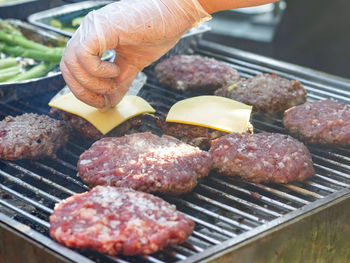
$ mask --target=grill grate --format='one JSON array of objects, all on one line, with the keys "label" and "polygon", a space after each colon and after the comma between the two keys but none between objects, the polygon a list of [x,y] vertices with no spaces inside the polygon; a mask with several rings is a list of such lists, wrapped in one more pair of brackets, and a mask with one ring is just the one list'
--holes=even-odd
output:
[{"label": "grill grate", "polygon": [[[18,222],[30,227],[35,233],[31,238],[70,259],[79,262],[101,261],[106,262],[159,262],[196,261],[223,250],[237,243],[263,232],[269,227],[273,227],[299,214],[308,207],[315,207],[349,189],[350,185],[350,149],[310,147],[317,176],[304,182],[291,183],[286,185],[249,183],[236,178],[228,178],[215,173],[202,180],[193,192],[179,197],[161,196],[167,201],[176,205],[179,210],[187,214],[196,224],[194,232],[183,245],[171,246],[160,252],[147,256],[125,257],[112,257],[88,251],[73,251],[59,245],[48,238],[49,218],[55,203],[75,193],[82,192],[88,189],[77,176],[76,164],[80,154],[91,145],[92,141],[83,141],[71,138],[66,147],[58,152],[56,160],[48,159],[37,161],[18,161],[14,162],[0,161],[0,220],[9,224]],[[216,58],[228,63],[238,70],[243,77],[249,77],[261,72],[276,73],[281,76],[300,80],[308,91],[308,101],[329,98],[334,98],[350,104],[350,82],[315,72],[232,49],[226,49],[203,40],[196,53]],[[165,113],[174,102],[185,98],[192,94],[179,94],[161,87],[155,78],[152,69],[147,69],[148,83],[139,94],[154,106],[158,113]],[[48,114],[47,102],[55,94],[50,91],[33,97],[0,104],[0,120],[7,115],[17,115],[26,112],[35,112],[41,114]],[[253,116],[253,124],[256,131],[284,132],[279,118],[267,119],[263,116]],[[144,129],[159,132],[152,123],[146,121]]]}]

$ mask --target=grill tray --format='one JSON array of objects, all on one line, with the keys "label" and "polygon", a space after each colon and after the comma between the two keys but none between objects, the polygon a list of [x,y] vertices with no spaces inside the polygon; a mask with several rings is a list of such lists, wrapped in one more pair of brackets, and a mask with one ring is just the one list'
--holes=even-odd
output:
[{"label": "grill tray", "polygon": [[[167,201],[176,205],[179,210],[187,214],[196,224],[194,232],[183,245],[171,246],[160,252],[147,256],[125,257],[112,257],[88,251],[77,251],[66,248],[49,238],[48,232],[49,224],[48,220],[55,203],[75,193],[84,191],[88,189],[77,176],[76,164],[80,154],[91,145],[91,141],[71,138],[67,146],[58,152],[56,160],[48,159],[37,161],[18,161],[14,162],[0,161],[0,224],[9,227],[35,243],[68,260],[75,262],[170,262],[184,261],[189,262],[206,260],[216,254],[223,253],[238,244],[258,236],[285,223],[341,198],[348,198],[350,194],[350,149],[336,148],[309,147],[313,158],[316,176],[302,183],[278,184],[262,184],[245,182],[237,178],[227,178],[212,172],[208,177],[202,180],[192,193],[177,197],[162,197]],[[196,53],[214,58],[230,64],[239,71],[242,77],[248,77],[262,72],[275,73],[285,78],[299,79],[308,91],[308,101],[333,98],[350,104],[350,81],[308,69],[270,59],[205,41],[201,41]],[[155,78],[152,67],[145,70],[149,81],[139,94],[152,104],[159,114],[166,113],[171,105],[176,101],[191,95],[176,93],[161,86]],[[7,115],[17,115],[26,112],[32,112],[48,114],[49,109],[47,103],[55,93],[49,91],[42,94],[36,94],[32,97],[0,104],[0,120]],[[263,131],[284,133],[280,119],[268,119],[263,116],[254,115],[252,121],[256,132]],[[159,133],[153,123],[146,120],[145,125],[140,129]]]}]

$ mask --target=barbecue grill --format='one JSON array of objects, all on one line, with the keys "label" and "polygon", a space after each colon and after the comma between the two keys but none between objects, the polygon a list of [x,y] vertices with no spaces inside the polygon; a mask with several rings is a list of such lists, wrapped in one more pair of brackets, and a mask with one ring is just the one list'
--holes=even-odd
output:
[{"label": "barbecue grill", "polygon": [[[312,155],[317,176],[302,182],[279,184],[250,183],[237,178],[228,178],[213,172],[207,177],[201,180],[193,192],[179,197],[160,196],[167,201],[176,205],[177,209],[188,215],[196,224],[194,232],[184,244],[168,247],[162,251],[151,255],[130,257],[119,256],[113,257],[89,251],[72,250],[60,245],[48,236],[49,218],[55,203],[71,195],[88,189],[77,176],[76,164],[80,154],[91,145],[91,141],[75,138],[71,138],[66,147],[58,152],[55,160],[49,158],[38,161],[0,161],[0,258],[7,262],[99,262],[191,262],[204,261],[227,262],[343,262],[350,261],[350,208],[350,149],[342,148],[308,147]],[[308,92],[308,101],[331,98],[350,104],[350,81],[348,80],[202,40],[195,52],[228,63],[238,70],[242,77],[248,77],[261,73],[275,73],[283,77],[300,80]],[[152,68],[147,68],[148,82],[138,95],[144,98],[156,109],[158,114],[166,113],[172,104],[191,95],[174,92],[160,85],[156,79]],[[56,91],[46,92],[0,104],[1,120],[7,115],[16,115],[28,112],[48,114],[49,110],[47,104]],[[253,115],[252,120],[256,132],[263,131],[284,133],[281,119],[257,115]],[[141,129],[156,133],[160,132],[147,117]]]}]

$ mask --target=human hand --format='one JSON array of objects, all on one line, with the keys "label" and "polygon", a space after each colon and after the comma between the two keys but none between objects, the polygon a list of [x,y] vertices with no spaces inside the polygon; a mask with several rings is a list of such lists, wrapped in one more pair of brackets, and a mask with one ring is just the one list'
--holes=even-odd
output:
[{"label": "human hand", "polygon": [[[65,49],[60,65],[63,76],[67,84],[75,96],[89,105],[99,108],[106,108],[115,106],[122,98],[129,88],[133,80],[142,69],[159,58],[175,45],[180,38],[185,32],[198,23],[210,19],[209,15],[196,0],[126,0],[110,4],[98,10],[90,12],[85,18]],[[114,62],[102,61],[100,56],[109,49],[115,49],[117,54]]]}]

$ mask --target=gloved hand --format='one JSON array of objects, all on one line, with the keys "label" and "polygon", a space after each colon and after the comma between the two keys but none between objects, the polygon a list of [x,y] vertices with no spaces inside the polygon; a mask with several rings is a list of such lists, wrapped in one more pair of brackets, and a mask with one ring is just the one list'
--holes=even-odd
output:
[{"label": "gloved hand", "polygon": [[[84,19],[81,25],[68,43],[63,55],[60,66],[66,83],[77,98],[90,105],[99,108],[114,107],[122,98],[127,91],[132,81],[143,68],[159,58],[175,45],[182,35],[193,26],[203,21],[210,19],[209,15],[196,0],[122,0],[108,5],[96,11],[90,12]],[[101,60],[100,58],[105,51],[111,49],[116,49],[116,56],[115,63]]]}]

